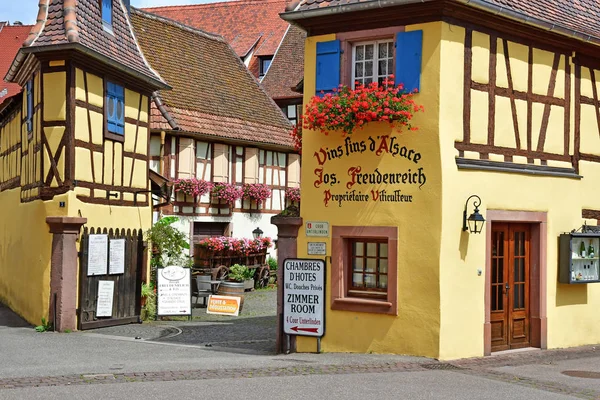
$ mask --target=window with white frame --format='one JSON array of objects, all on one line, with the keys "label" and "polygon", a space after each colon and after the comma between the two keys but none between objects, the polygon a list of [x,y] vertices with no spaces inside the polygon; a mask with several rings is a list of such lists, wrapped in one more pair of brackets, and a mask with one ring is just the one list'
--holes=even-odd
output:
[{"label": "window with white frame", "polygon": [[356,82],[363,85],[368,85],[373,82],[382,83],[383,80],[393,74],[394,66],[394,43],[392,39],[381,40],[355,43],[352,47],[352,87],[354,88]]}]

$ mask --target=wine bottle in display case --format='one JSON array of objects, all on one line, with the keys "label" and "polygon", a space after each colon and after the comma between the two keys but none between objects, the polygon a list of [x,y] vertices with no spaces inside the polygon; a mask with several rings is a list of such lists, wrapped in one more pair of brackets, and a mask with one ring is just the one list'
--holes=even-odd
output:
[{"label": "wine bottle in display case", "polygon": [[587,233],[572,232],[559,235],[559,272],[558,277],[560,283],[573,284],[584,284],[600,282],[600,256],[597,252],[600,247],[600,232],[596,233]]}]

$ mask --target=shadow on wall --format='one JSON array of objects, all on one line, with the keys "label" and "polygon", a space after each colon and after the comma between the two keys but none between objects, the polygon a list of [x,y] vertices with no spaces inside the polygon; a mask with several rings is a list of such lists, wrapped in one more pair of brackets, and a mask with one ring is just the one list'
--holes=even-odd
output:
[{"label": "shadow on wall", "polygon": [[[558,276],[556,279],[556,307],[587,304],[588,302],[588,284],[565,284],[558,282]],[[557,266],[560,266],[560,254],[557,254]],[[557,248],[560,249],[560,239],[557,239]]]},{"label": "shadow on wall", "polygon": [[588,302],[588,284],[562,284],[557,282],[556,295],[556,307],[565,306],[587,304]]}]

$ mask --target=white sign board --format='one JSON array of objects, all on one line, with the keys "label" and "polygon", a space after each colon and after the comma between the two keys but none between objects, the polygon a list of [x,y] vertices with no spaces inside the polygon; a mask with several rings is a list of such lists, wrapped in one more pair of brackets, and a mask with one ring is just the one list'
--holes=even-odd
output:
[{"label": "white sign board", "polygon": [[96,317],[108,317],[112,316],[113,303],[114,293],[114,281],[98,281],[98,294],[96,312]]},{"label": "white sign board", "polygon": [[88,235],[88,269],[87,274],[88,276],[99,275],[104,275],[107,273],[108,259],[108,235],[104,234],[100,234],[96,235]]},{"label": "white sign board", "polygon": [[324,242],[308,242],[308,255],[326,255],[326,243]]},{"label": "white sign board", "polygon": [[125,239],[110,239],[109,262],[109,274],[124,274],[125,256]]},{"label": "white sign board", "polygon": [[284,326],[284,333],[292,335],[300,335],[320,337],[324,335],[325,283],[325,264],[324,260],[306,259],[285,259],[284,264],[284,306],[283,310]]},{"label": "white sign board", "polygon": [[305,228],[306,236],[321,237],[329,237],[330,233],[329,232],[329,223],[320,221],[307,221]]},{"label": "white sign board", "polygon": [[159,268],[157,272],[157,294],[158,298],[157,309],[157,315],[162,316],[191,315],[191,288],[190,269],[177,266],[169,266],[165,268]]}]

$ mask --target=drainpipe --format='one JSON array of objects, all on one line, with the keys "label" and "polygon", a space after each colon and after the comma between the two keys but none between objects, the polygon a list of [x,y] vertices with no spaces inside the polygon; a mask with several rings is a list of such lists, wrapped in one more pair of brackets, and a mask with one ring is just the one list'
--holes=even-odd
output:
[{"label": "drainpipe", "polygon": [[164,164],[164,160],[165,154],[164,156],[165,140],[166,135],[165,131],[161,131],[160,134],[160,150],[159,157],[160,155],[159,162],[159,169],[161,174],[164,175],[165,168]]}]

